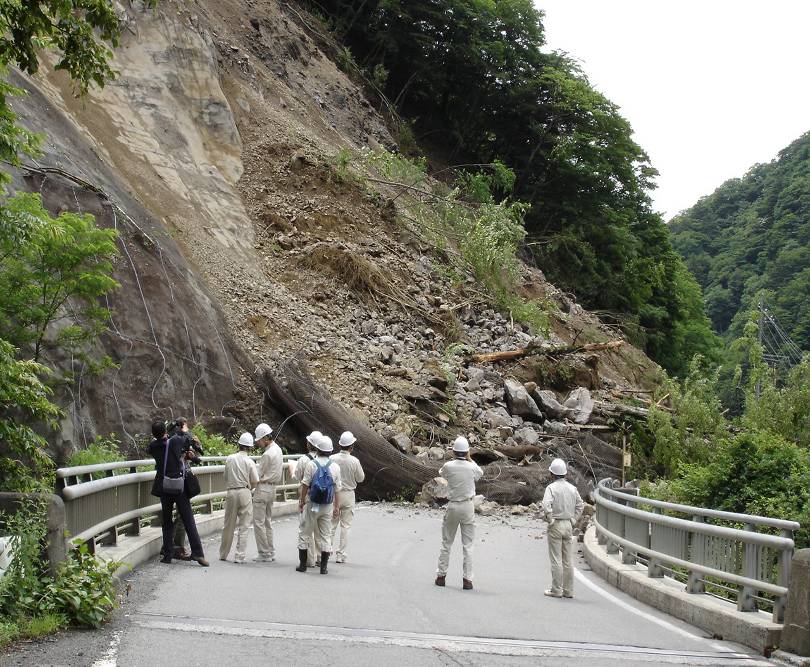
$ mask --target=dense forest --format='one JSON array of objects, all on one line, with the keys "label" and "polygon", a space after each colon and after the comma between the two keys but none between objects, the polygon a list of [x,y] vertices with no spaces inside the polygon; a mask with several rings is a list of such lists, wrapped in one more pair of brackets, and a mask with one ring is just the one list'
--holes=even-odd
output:
[{"label": "dense forest", "polygon": [[687,264],[704,289],[708,312],[714,328],[729,340],[739,337],[751,310],[755,308],[760,294],[765,291],[770,309],[796,344],[804,350],[810,350],[810,187],[810,131],[779,153],[778,158],[770,163],[756,165],[742,178],[730,180],[690,209],[677,216],[670,224],[675,248],[686,258]]},{"label": "dense forest", "polygon": [[574,293],[583,304],[624,329],[632,339],[669,370],[680,374],[694,352],[709,353],[715,345],[699,287],[670,243],[668,228],[652,209],[649,195],[656,173],[644,152],[632,139],[632,129],[617,107],[591,86],[574,61],[562,53],[544,51],[542,14],[530,0],[475,1],[471,0],[324,0],[307,4],[327,22],[344,47],[344,60],[363,72],[408,124],[399,139],[412,138],[442,170],[448,165],[484,165],[500,159],[518,175],[512,196],[531,205],[524,220],[527,232],[525,253],[560,287]]}]

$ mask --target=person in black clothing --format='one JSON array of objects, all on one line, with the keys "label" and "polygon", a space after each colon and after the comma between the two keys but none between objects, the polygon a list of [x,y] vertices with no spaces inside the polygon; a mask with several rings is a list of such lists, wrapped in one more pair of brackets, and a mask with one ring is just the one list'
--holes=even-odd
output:
[{"label": "person in black clothing", "polygon": [[[203,448],[198,438],[189,431],[188,420],[184,417],[178,417],[167,424],[167,432],[170,442],[177,437],[180,441],[179,446],[181,450],[186,452],[186,459],[190,462],[198,462],[203,453]],[[178,520],[174,522],[174,549],[173,558],[186,561],[191,560],[191,554],[185,549],[186,531],[182,521]],[[164,556],[165,550],[161,548],[160,556]],[[178,446],[176,442],[169,446]],[[183,492],[188,494],[188,487]]]},{"label": "person in black clothing", "polygon": [[[166,424],[162,421],[157,421],[152,424],[152,434],[154,439],[149,446],[149,452],[155,460],[155,477],[151,493],[160,498],[162,511],[163,553],[162,563],[171,563],[174,550],[174,537],[173,510],[176,504],[178,513],[188,535],[191,549],[191,559],[206,567],[210,564],[205,558],[188,496],[184,493],[173,495],[163,493],[163,476],[178,477],[182,475],[188,458],[185,438],[176,437],[168,438]],[[166,462],[164,471],[164,458]]]}]

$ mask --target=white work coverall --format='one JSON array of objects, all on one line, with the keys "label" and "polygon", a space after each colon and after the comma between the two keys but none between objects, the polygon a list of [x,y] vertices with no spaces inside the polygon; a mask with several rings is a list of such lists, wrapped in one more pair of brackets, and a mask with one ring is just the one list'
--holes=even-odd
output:
[{"label": "white work coverall", "polygon": [[463,578],[471,581],[473,577],[472,555],[475,532],[475,519],[473,498],[475,494],[475,482],[482,477],[483,471],[476,463],[463,459],[454,459],[444,464],[438,474],[448,481],[448,502],[442,526],[442,543],[438,561],[437,576],[446,576],[449,565],[449,556],[458,529],[460,526],[463,551]]},{"label": "white work coverall", "polygon": [[572,531],[574,525],[584,509],[584,503],[576,487],[560,477],[546,487],[542,503],[544,514],[550,524],[547,533],[549,557],[551,566],[552,582],[551,590],[553,594],[573,597]]},{"label": "white work coverall", "polygon": [[[302,482],[306,465],[315,455],[309,452],[297,460],[295,471],[293,476],[298,483]],[[307,563],[308,567],[315,567],[317,561],[320,557],[320,553],[316,554],[314,534],[313,532],[313,539],[309,541]],[[299,533],[303,529],[304,525],[307,520],[305,511],[299,514]],[[314,526],[311,528],[314,530]]]},{"label": "white work coverall", "polygon": [[[331,553],[332,549],[331,540],[331,527],[334,502],[327,504],[317,505],[313,504],[307,491],[306,502],[302,512],[304,519],[299,525],[298,549],[309,549],[314,537],[316,553]],[[340,467],[326,456],[320,455],[316,459],[308,461],[305,466],[302,485],[311,488],[312,482],[317,470],[316,461],[323,467],[328,466],[332,477],[335,493],[335,500],[339,500],[339,490],[341,483],[341,474]]]},{"label": "white work coverall", "polygon": [[335,548],[335,536],[339,524],[340,527],[339,543],[336,550],[335,562],[345,562],[348,537],[353,519],[355,503],[355,490],[358,484],[364,481],[365,475],[361,464],[358,458],[352,455],[347,451],[342,451],[330,457],[332,461],[339,465],[341,472],[341,484],[338,511],[338,517],[333,519],[331,540]]},{"label": "white work coverall", "polygon": [[227,491],[225,506],[225,514],[220,549],[220,560],[227,560],[233,541],[234,531],[238,529],[237,542],[235,557],[236,562],[244,562],[247,548],[248,532],[252,517],[251,489],[258,482],[258,472],[255,464],[245,450],[227,456],[225,464],[225,479]]},{"label": "white work coverall", "polygon": [[283,454],[280,447],[273,441],[264,451],[257,464],[259,480],[253,495],[253,516],[254,532],[259,556],[271,558],[275,557],[272,523],[272,510],[276,493],[276,486],[282,482],[283,474]]}]

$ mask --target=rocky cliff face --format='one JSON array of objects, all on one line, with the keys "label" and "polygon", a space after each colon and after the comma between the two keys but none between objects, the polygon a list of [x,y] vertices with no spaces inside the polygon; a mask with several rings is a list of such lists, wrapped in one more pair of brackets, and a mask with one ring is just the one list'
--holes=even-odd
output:
[{"label": "rocky cliff face", "polygon": [[[337,178],[331,161],[341,148],[394,146],[384,122],[354,84],[317,48],[315,33],[295,7],[275,0],[201,0],[191,3],[166,0],[153,12],[134,4],[119,8],[128,26],[114,63],[121,77],[85,99],[75,99],[63,75],[50,71],[19,82],[31,94],[14,105],[29,125],[48,136],[43,157],[16,178],[18,187],[40,190],[53,209],[77,208],[95,214],[100,224],[119,229],[122,254],[115,273],[123,287],[109,299],[114,316],[98,347],[119,363],[119,369],[91,378],[74,366],[76,380],[60,397],[70,410],[55,448],[64,454],[99,433],[117,432],[132,447],[157,414],[251,420],[272,408],[255,388],[256,371],[296,355],[305,358],[316,381],[353,415],[405,449],[425,447],[458,430],[469,433],[480,445],[537,443],[543,424],[505,413],[504,379],[508,376],[562,392],[582,384],[596,390],[644,384],[655,366],[635,349],[575,357],[553,367],[537,361],[516,362],[505,368],[464,368],[447,356],[448,342],[462,341],[479,351],[496,351],[539,342],[554,345],[605,340],[618,336],[544,280],[540,271],[525,269],[526,293],[552,305],[551,330],[542,342],[511,318],[486,306],[470,275],[455,283],[442,270],[443,254],[398,222],[393,194]],[[74,361],[52,358],[51,362],[66,369]]]}]

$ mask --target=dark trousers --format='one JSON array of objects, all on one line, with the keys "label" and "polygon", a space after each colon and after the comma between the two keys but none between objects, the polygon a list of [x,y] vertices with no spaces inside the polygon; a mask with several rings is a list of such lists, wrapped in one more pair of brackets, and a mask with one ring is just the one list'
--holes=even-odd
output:
[{"label": "dark trousers", "polygon": [[192,557],[203,557],[204,553],[193,515],[189,498],[184,493],[177,495],[161,495],[162,523],[164,554],[174,554],[174,534],[173,509],[176,505],[179,518],[183,524],[189,539]]}]

